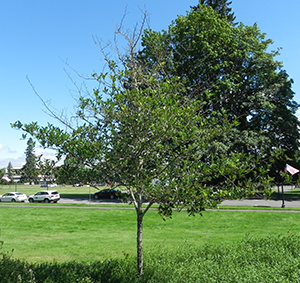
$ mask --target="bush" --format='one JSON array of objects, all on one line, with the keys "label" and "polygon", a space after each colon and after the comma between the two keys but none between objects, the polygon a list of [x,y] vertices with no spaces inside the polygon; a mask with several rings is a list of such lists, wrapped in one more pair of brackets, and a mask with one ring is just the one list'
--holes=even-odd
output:
[{"label": "bush", "polygon": [[94,283],[98,282],[117,283],[152,283],[162,282],[183,283],[193,282],[209,283],[216,282],[220,283],[235,282],[241,283],[246,282],[278,282],[282,283],[289,282],[300,282],[300,243],[299,236],[287,234],[283,236],[253,237],[247,236],[241,241],[232,246],[210,245],[196,249],[187,244],[170,251],[159,248],[157,252],[145,253],[145,260],[144,275],[140,278],[136,276],[136,258],[127,256],[123,259],[113,259],[101,262],[84,263],[75,261],[63,263],[52,262],[37,264],[31,264],[18,260],[7,254],[1,254],[0,267],[1,283],[27,282],[34,283],[72,283],[79,282]]}]

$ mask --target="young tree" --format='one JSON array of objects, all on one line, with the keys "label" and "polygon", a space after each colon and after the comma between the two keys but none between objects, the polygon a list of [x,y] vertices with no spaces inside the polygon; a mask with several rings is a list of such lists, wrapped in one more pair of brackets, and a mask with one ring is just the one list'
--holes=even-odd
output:
[{"label": "young tree", "polygon": [[[264,169],[254,170],[263,153],[256,157],[248,153],[228,151],[231,145],[230,138],[235,136],[237,122],[225,112],[210,112],[204,105],[208,102],[194,99],[186,95],[191,89],[182,78],[169,72],[167,65],[172,63],[172,56],[157,64],[153,65],[137,60],[136,47],[137,39],[125,36],[128,41],[128,51],[124,56],[120,56],[120,63],[107,59],[109,72],[92,76],[101,86],[93,90],[93,95],[79,97],[76,126],[63,121],[67,128],[60,128],[53,125],[41,126],[36,123],[22,124],[19,120],[13,126],[22,130],[36,138],[43,147],[57,149],[58,157],[63,155],[68,159],[69,165],[83,165],[107,183],[117,184],[127,189],[135,208],[137,220],[137,268],[140,276],[143,272],[143,255],[142,242],[143,220],[146,213],[155,202],[159,204],[158,212],[165,218],[172,215],[173,209],[181,210],[186,209],[189,214],[199,213],[209,207],[214,207],[224,199],[240,198],[261,189],[267,189],[263,185],[269,181]],[[201,95],[208,99],[211,94],[206,88]],[[227,22],[214,14],[216,22],[221,21]],[[228,137],[227,142],[219,137]],[[156,60],[161,55],[158,51]]]},{"label": "young tree", "polygon": [[23,182],[28,182],[31,184],[37,183],[38,181],[38,173],[37,162],[37,158],[35,155],[35,143],[31,137],[30,136],[27,143],[27,147],[25,153],[26,158],[26,162],[23,166],[21,170],[21,176],[20,181]]}]

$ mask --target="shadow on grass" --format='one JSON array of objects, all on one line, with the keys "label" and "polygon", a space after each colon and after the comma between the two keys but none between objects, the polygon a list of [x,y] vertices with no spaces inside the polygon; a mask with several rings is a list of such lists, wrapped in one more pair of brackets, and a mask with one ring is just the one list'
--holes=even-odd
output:
[{"label": "shadow on grass", "polygon": [[[289,192],[284,192],[284,199],[289,200],[300,200],[300,191],[287,191]],[[282,199],[282,193],[275,192],[271,195],[271,199],[277,200],[278,199]]]},{"label": "shadow on grass", "polygon": [[[284,194],[284,199],[287,200],[300,200],[300,190],[296,189],[297,190],[285,191]],[[282,192],[280,191],[274,191],[269,197],[270,200],[281,200],[282,198]],[[264,196],[261,194],[257,194],[250,197],[248,198],[251,199],[264,199]]]}]

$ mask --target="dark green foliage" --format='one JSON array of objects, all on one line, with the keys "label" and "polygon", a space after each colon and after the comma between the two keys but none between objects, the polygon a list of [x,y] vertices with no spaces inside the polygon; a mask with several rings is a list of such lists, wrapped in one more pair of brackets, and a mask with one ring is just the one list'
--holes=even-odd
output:
[{"label": "dark green foliage", "polygon": [[[219,145],[228,145],[228,152],[245,152],[265,157],[267,164],[276,163],[270,171],[272,177],[277,176],[274,171],[284,169],[282,163],[292,159],[299,146],[299,122],[296,116],[296,112],[299,105],[293,100],[292,80],[282,68],[282,63],[275,60],[279,50],[269,52],[272,43],[272,39],[267,39],[257,26],[234,25],[229,24],[227,20],[219,16],[217,6],[226,7],[226,1],[203,1],[185,16],[180,16],[172,22],[168,29],[160,32],[146,30],[142,40],[143,49],[139,52],[139,60],[152,66],[159,66],[164,64],[166,72],[182,79],[188,90],[186,96],[201,101],[204,109],[209,115],[227,112],[228,116],[238,121],[235,134],[220,136],[218,140]],[[285,153],[278,158],[277,150]]]},{"label": "dark green foliage", "polygon": [[[232,1],[228,2],[228,0],[200,0],[199,2],[200,4],[204,4],[211,7],[222,17],[226,17],[228,22],[235,24],[234,23],[235,17],[233,12],[231,12],[232,10],[229,6],[231,5]],[[197,11],[199,9],[199,5],[191,7],[194,11]]]},{"label": "dark green foliage", "polygon": [[54,160],[43,158],[42,160],[41,157],[40,157],[37,164],[39,171],[42,177],[42,181],[52,183],[55,181],[55,177],[56,169],[55,167],[56,163]]},{"label": "dark green foliage", "polygon": [[170,282],[174,283],[191,282],[212,283],[245,282],[249,283],[256,282],[272,283],[299,282],[300,274],[300,239],[298,234],[289,234],[254,238],[248,235],[241,241],[232,246],[210,245],[195,249],[191,246],[186,244],[180,247],[176,247],[171,251],[158,248],[150,253],[145,254],[145,261],[144,276],[136,277],[135,262],[134,257],[126,257],[121,260],[109,260],[100,262],[84,263],[76,262],[31,264],[15,259],[7,255],[2,255],[0,262],[1,283],[27,282],[36,283],[58,283],[90,282],[133,283]]},{"label": "dark green foliage", "polygon": [[37,156],[36,158],[35,151],[35,143],[32,138],[29,138],[27,143],[27,147],[25,151],[26,161],[25,165],[22,167],[21,171],[21,175],[20,182],[24,182],[22,183],[28,182],[31,184],[37,183],[38,179]]},{"label": "dark green foliage", "polygon": [[1,185],[6,184],[8,183],[6,181],[1,179],[4,174],[5,176],[5,168],[1,169],[0,170],[0,183]]},{"label": "dark green foliage", "polygon": [[13,171],[13,167],[11,163],[12,162],[9,162],[7,168],[7,175],[9,179],[10,179],[13,184],[14,181],[13,176],[14,172]]}]

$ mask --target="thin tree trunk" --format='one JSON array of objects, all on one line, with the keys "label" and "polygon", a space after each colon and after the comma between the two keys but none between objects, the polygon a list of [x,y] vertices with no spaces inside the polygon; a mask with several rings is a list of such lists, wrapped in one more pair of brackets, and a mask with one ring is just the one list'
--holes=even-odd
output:
[{"label": "thin tree trunk", "polygon": [[143,274],[143,249],[142,245],[143,227],[143,213],[141,209],[138,209],[137,212],[137,264],[138,274],[141,275]]}]

